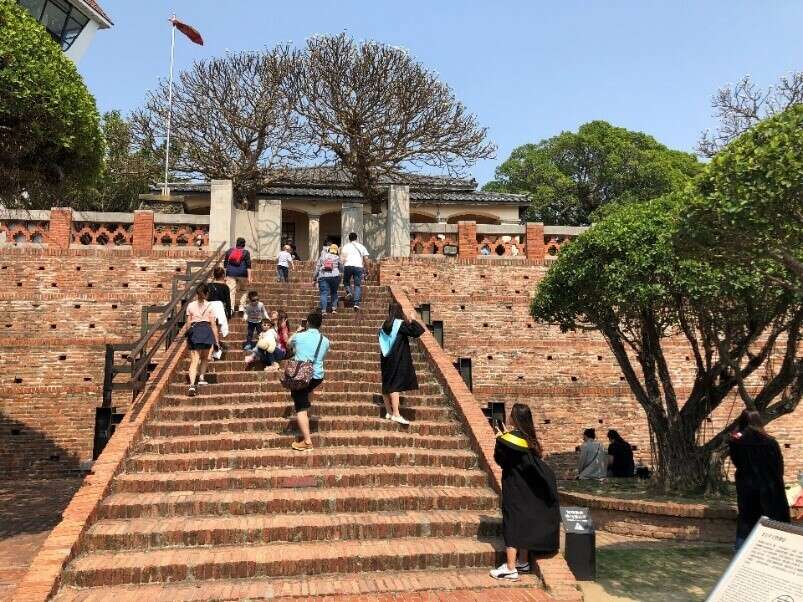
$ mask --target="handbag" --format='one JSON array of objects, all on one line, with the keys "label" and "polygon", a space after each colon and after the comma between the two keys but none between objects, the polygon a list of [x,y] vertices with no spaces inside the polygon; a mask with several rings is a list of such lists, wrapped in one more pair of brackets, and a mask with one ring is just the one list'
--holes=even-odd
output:
[{"label": "handbag", "polygon": [[317,360],[322,342],[323,336],[321,335],[312,361],[300,361],[292,359],[285,362],[284,369],[280,378],[280,383],[287,389],[291,391],[296,391],[304,389],[308,387],[313,377],[314,369],[314,364]]}]

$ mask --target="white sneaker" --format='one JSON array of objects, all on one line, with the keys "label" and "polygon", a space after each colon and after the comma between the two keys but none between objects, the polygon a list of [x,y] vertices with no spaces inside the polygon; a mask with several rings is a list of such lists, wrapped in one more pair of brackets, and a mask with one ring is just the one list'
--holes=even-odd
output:
[{"label": "white sneaker", "polygon": [[519,575],[517,570],[510,570],[505,562],[496,569],[493,569],[489,572],[490,576],[496,579],[501,579],[515,581],[519,579]]},{"label": "white sneaker", "polygon": [[404,425],[410,425],[410,422],[402,416],[398,415],[399,416],[391,416],[390,419],[391,420],[399,424]]},{"label": "white sneaker", "polygon": [[197,385],[201,386],[204,385],[208,385],[208,383],[205,379],[204,377],[200,377],[198,381],[197,380]]},{"label": "white sneaker", "polygon": [[516,569],[518,572],[529,573],[531,570],[531,566],[529,562],[526,562],[522,563],[517,561],[516,565]]}]

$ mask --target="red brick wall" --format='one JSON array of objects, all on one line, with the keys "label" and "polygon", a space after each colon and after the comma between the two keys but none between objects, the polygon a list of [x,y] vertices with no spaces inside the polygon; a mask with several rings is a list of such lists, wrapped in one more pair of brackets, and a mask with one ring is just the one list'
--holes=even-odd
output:
[{"label": "red brick wall", "polygon": [[[529,302],[539,281],[546,273],[551,260],[529,261],[518,259],[452,259],[434,257],[386,260],[381,263],[381,284],[400,284],[415,305],[430,303],[432,319],[444,321],[444,348],[453,358],[468,357],[472,359],[473,391],[479,402],[505,401],[508,408],[516,401],[527,402],[533,410],[538,431],[556,466],[570,475],[575,460],[574,447],[579,445],[583,428],[595,427],[601,439],[609,428],[616,429],[637,448],[636,455],[649,464],[649,439],[644,414],[625,383],[617,364],[602,337],[595,332],[561,333],[558,328],[536,323],[529,317]],[[787,476],[793,480],[803,465],[803,409],[776,421],[769,427],[784,449]],[[692,384],[693,372],[685,367],[692,364],[684,340],[667,343],[666,350],[681,400]],[[712,433],[742,409],[734,394],[718,411],[706,428]]]},{"label": "red brick wall", "polygon": [[[141,306],[166,303],[169,299],[172,275],[184,272],[187,259],[203,257],[202,252],[187,250],[135,252],[130,249],[38,249],[4,248],[0,250],[0,277],[5,285],[0,294],[0,469],[2,475],[26,474],[40,476],[78,469],[81,463],[91,459],[94,431],[95,409],[101,404],[105,343],[131,341],[139,337]],[[115,396],[115,405],[122,410],[126,409],[131,394],[123,392]]]}]

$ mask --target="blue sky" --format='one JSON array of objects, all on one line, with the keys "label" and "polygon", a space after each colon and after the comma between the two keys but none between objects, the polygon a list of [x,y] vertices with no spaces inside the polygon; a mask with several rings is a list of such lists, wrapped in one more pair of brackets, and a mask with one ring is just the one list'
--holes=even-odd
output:
[{"label": "blue sky", "polygon": [[779,75],[803,68],[803,1],[641,1],[435,0],[309,0],[290,2],[259,0],[99,0],[115,22],[115,28],[100,32],[79,67],[102,112],[116,107],[126,112],[141,104],[146,91],[167,74],[170,36],[167,19],[172,12],[201,31],[207,43],[202,48],[180,38],[177,45],[177,67],[187,67],[196,58],[222,54],[225,50],[258,49],[289,40],[300,46],[310,34],[348,32],[358,39],[369,38],[408,48],[418,60],[438,73],[477,116],[499,147],[497,160],[483,161],[471,171],[482,184],[493,177],[494,168],[518,145],[548,137],[594,119],[604,119],[616,125],[647,132],[668,146],[692,151],[701,130],[712,125],[710,97],[720,86],[750,73],[759,84],[770,85]]}]

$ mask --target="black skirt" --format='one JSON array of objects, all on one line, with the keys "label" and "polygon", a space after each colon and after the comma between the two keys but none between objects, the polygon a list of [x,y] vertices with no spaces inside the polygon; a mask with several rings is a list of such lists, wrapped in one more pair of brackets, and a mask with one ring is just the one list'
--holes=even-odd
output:
[{"label": "black skirt", "polygon": [[189,329],[187,333],[188,343],[189,348],[193,350],[200,350],[209,349],[214,346],[215,342],[214,335],[210,324],[204,320],[193,324]]},{"label": "black skirt", "polygon": [[416,338],[421,336],[425,330],[416,321],[409,324],[402,324],[395,341],[387,356],[380,355],[380,360],[382,380],[382,394],[388,394],[398,392],[410,391],[418,389],[418,382],[413,363],[409,340],[410,337]]}]

